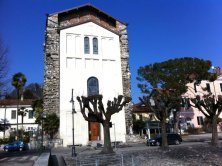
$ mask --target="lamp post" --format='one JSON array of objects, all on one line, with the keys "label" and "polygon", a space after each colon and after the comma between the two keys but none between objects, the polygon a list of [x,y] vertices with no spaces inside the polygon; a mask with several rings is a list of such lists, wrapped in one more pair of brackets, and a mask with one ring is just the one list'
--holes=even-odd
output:
[{"label": "lamp post", "polygon": [[75,157],[77,154],[75,152],[74,135],[74,113],[76,113],[74,105],[73,92],[73,88],[72,90],[70,103],[72,103],[72,140],[73,138],[72,143],[72,157]]},{"label": "lamp post", "polygon": [[44,120],[45,119],[47,115],[44,111],[42,114],[42,135],[41,133],[42,137],[41,139],[43,140],[41,140],[42,144],[41,145],[43,150],[44,144],[43,143],[44,139],[44,135],[43,128],[44,124],[43,126]]}]

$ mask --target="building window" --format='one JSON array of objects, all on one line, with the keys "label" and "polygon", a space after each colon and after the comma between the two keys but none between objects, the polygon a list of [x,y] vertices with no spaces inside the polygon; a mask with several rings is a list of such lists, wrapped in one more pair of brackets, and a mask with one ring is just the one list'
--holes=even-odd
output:
[{"label": "building window", "polygon": [[12,110],[11,113],[11,119],[16,119],[16,110]]},{"label": "building window", "polygon": [[220,88],[222,93],[222,83],[220,83]]},{"label": "building window", "polygon": [[209,83],[206,83],[206,88],[208,93],[209,92],[210,93],[211,92],[210,85]]},{"label": "building window", "polygon": [[98,54],[98,39],[97,38],[93,38],[93,54]]},{"label": "building window", "polygon": [[203,117],[201,116],[197,116],[197,119],[198,125],[203,125],[204,124],[203,119]]},{"label": "building window", "polygon": [[33,119],[34,115],[34,111],[33,110],[29,110],[28,115],[29,115],[29,119]]},{"label": "building window", "polygon": [[87,90],[88,96],[97,95],[99,94],[99,88],[98,79],[95,77],[90,77],[87,82]]},{"label": "building window", "polygon": [[195,94],[197,91],[197,84],[198,83],[194,82],[194,88]]},{"label": "building window", "polygon": [[90,52],[90,48],[89,37],[85,37],[84,40],[84,52],[85,54],[89,54]]}]

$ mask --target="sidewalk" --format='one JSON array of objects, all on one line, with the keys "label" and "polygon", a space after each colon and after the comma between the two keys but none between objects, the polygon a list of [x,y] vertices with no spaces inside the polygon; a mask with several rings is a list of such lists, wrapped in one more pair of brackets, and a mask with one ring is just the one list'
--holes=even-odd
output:
[{"label": "sidewalk", "polygon": [[[192,135],[182,136],[183,141],[186,142],[198,142],[211,141],[212,135],[211,133],[202,133],[204,134],[200,134]],[[218,139],[221,140],[222,140],[222,132],[218,133]]]}]

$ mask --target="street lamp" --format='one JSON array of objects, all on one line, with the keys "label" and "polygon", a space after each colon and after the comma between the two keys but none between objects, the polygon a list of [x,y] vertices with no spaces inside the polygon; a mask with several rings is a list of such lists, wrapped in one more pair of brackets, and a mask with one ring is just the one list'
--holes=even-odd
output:
[{"label": "street lamp", "polygon": [[73,93],[73,88],[72,90],[70,103],[72,103],[72,136],[73,140],[72,149],[72,157],[75,157],[77,154],[75,152],[74,135],[74,113],[76,113],[74,104]]},{"label": "street lamp", "polygon": [[47,115],[44,111],[42,114],[42,141],[41,139],[42,144],[41,145],[43,150],[44,144],[43,146],[44,136],[43,127],[44,119],[46,119]]}]

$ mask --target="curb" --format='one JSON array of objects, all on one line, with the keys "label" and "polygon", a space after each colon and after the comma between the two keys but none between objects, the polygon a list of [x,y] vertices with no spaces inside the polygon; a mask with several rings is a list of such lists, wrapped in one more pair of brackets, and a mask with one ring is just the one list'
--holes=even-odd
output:
[{"label": "curb", "polygon": [[36,161],[35,160],[34,166],[48,166],[50,157],[50,153],[49,152],[45,152],[43,153],[42,153]]}]

